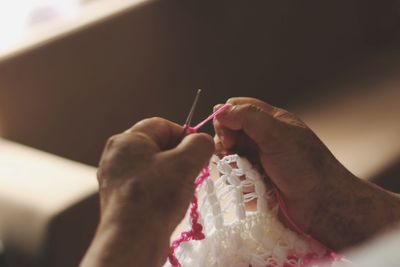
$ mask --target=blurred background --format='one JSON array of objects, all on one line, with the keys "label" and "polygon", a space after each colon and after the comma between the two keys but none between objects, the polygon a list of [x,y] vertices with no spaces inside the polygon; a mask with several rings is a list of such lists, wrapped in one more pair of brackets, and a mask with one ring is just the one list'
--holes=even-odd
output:
[{"label": "blurred background", "polygon": [[183,124],[197,88],[203,88],[203,93],[193,121],[198,121],[209,114],[215,104],[225,102],[230,96],[253,96],[296,113],[315,131],[344,165],[361,178],[370,180],[396,192],[400,192],[400,1],[396,0],[257,1],[133,0],[0,0],[0,137],[0,240],[2,240],[0,266],[76,266],[89,243],[98,219],[95,168],[107,137],[126,129],[142,118],[158,115]]}]

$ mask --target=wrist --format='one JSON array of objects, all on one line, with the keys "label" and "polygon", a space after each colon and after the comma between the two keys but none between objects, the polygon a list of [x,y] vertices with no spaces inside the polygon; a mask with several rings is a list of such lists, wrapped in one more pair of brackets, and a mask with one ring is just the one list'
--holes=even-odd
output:
[{"label": "wrist", "polygon": [[169,240],[162,238],[158,228],[152,227],[152,224],[138,224],[134,220],[130,224],[124,223],[117,223],[113,220],[106,220],[102,219],[98,228],[95,238],[86,255],[80,267],[91,267],[130,266],[133,262],[138,266],[161,266],[167,257]]},{"label": "wrist", "polygon": [[316,237],[330,248],[339,250],[353,246],[365,241],[394,223],[399,220],[400,214],[400,200],[388,192],[371,183],[360,179],[346,170],[345,172],[337,173],[338,176],[327,180],[321,193],[318,197],[313,210],[313,216],[309,226],[309,233]]},{"label": "wrist", "polygon": [[[190,187],[180,188],[172,183],[162,185],[153,183],[153,184],[146,182],[146,179],[135,181],[125,181],[123,185],[101,188],[100,195],[102,219],[106,221],[124,224],[133,221],[144,224],[149,224],[150,227],[161,229],[169,239],[170,235],[183,217],[186,211],[193,193]],[[157,181],[159,179],[151,179]]]},{"label": "wrist", "polygon": [[118,193],[114,194],[109,194],[107,197],[107,201],[101,200],[101,215],[100,226],[106,227],[109,226],[118,227],[125,230],[129,234],[138,234],[134,231],[138,229],[143,229],[153,233],[163,240],[169,240],[169,236],[174,229],[170,229],[168,221],[158,209],[154,207],[154,205],[145,201],[138,201],[131,197],[126,197]]}]

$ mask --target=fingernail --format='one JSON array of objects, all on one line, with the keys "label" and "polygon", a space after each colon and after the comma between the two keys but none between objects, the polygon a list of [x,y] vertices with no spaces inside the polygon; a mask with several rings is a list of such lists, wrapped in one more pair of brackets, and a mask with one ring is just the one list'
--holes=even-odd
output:
[{"label": "fingernail", "polygon": [[218,114],[218,117],[224,117],[228,112],[232,110],[232,106],[227,106],[225,109]]},{"label": "fingernail", "polygon": [[218,104],[214,106],[213,109],[214,112],[219,109],[219,108],[223,106],[223,104]]},{"label": "fingernail", "polygon": [[234,105],[228,103],[226,104],[227,106],[225,110],[226,111],[231,111],[237,107],[238,106]]}]

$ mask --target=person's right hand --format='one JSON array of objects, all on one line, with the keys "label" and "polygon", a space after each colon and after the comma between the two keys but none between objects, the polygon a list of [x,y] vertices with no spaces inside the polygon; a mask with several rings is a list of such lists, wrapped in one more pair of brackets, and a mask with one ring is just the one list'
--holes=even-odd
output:
[{"label": "person's right hand", "polygon": [[[299,119],[294,115],[282,109],[270,105],[257,99],[240,97],[227,100],[233,106],[220,114],[214,121],[217,148],[220,153],[236,153],[243,154],[251,160],[260,163],[267,175],[280,191],[285,202],[291,218],[307,232],[330,247],[336,249],[341,249],[355,244],[365,239],[400,217],[399,201],[393,195],[359,179],[349,172],[332,154],[314,133]],[[387,212],[387,205],[397,207],[392,211]]]},{"label": "person's right hand", "polygon": [[184,135],[185,131],[184,127],[162,118],[150,118],[139,122],[125,132],[110,137],[103,152],[98,169],[98,173],[101,217],[95,238],[82,263],[82,267],[97,266],[161,266],[168,255],[168,247],[170,236],[177,225],[183,218],[193,197],[195,189],[194,182],[201,169],[207,165],[214,150],[214,146],[211,136],[203,133],[195,133],[188,135]]}]

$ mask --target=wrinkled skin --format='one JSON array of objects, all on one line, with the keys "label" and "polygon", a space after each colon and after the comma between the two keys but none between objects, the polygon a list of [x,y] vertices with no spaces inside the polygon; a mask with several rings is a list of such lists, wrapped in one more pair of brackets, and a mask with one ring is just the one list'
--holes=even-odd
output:
[{"label": "wrinkled skin", "polygon": [[100,267],[105,266],[159,266],[164,262],[168,255],[169,238],[175,227],[183,217],[194,194],[194,180],[202,168],[208,161],[214,151],[214,146],[211,136],[204,134],[193,134],[183,137],[184,130],[181,126],[160,118],[151,118],[139,122],[126,132],[111,137],[106,144],[98,169],[98,179],[100,188],[101,218],[96,235],[81,265],[85,267],[92,266]]},{"label": "wrinkled skin", "polygon": [[286,203],[290,216],[306,232],[312,235],[332,249],[340,250],[359,243],[400,219],[400,202],[398,197],[356,177],[352,174],[332,155],[328,149],[312,131],[298,118],[293,114],[280,108],[274,107],[257,99],[240,97],[242,98],[231,98],[227,102],[233,105],[230,109],[218,116],[214,123],[216,134],[215,140],[218,153],[223,154],[235,152],[243,154],[253,161],[262,165],[265,172],[271,180],[279,189]]}]

